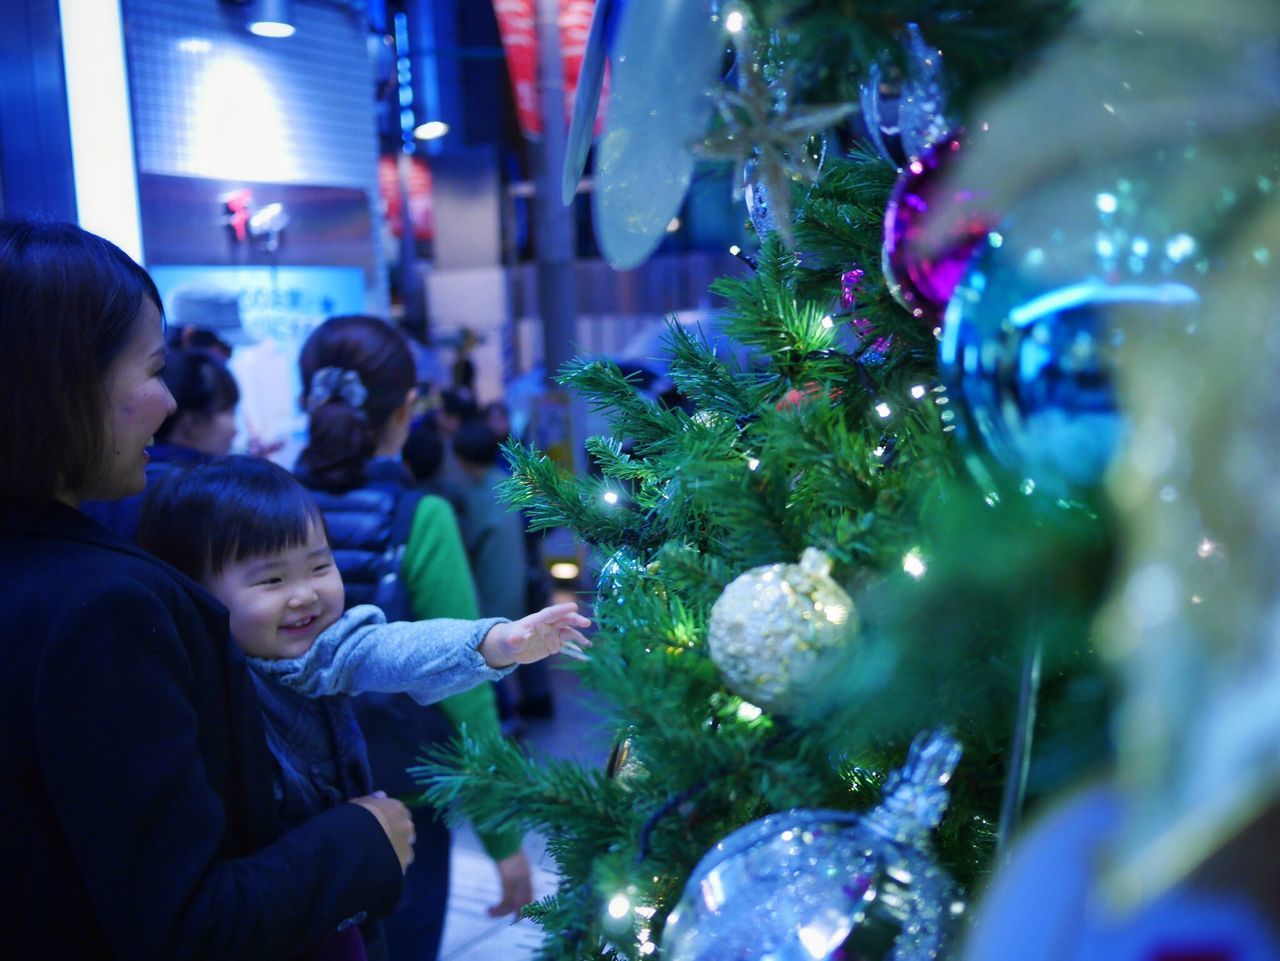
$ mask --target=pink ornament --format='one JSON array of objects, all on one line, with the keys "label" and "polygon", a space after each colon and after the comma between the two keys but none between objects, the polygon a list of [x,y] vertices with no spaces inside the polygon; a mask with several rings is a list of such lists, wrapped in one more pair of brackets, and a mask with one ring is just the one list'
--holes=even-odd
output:
[{"label": "pink ornament", "polygon": [[[883,363],[887,357],[892,345],[892,337],[875,337],[873,342],[867,343],[873,336],[872,324],[865,318],[851,316],[850,325],[858,336],[861,346],[859,356],[864,364],[872,365]],[[858,300],[865,274],[861,268],[854,267],[841,274],[840,303],[839,311],[833,315],[843,317],[856,313],[859,305]]]},{"label": "pink ornament", "polygon": [[[941,187],[947,165],[963,145],[960,139],[952,138],[910,160],[891,193],[884,221],[883,271],[894,299],[915,316],[935,325],[940,323],[945,309],[975,250],[995,225],[992,217],[974,202],[974,195],[967,191],[942,192]],[[960,209],[963,215],[955,231],[941,250],[925,253],[923,240],[931,209],[944,205]]]}]

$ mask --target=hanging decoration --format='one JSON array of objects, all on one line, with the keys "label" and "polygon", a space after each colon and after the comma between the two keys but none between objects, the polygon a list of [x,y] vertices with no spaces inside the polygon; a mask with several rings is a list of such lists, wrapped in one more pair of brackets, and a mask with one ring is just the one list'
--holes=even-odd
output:
[{"label": "hanging decoration", "polygon": [[827,150],[827,131],[857,110],[853,104],[796,105],[799,67],[786,54],[777,38],[759,39],[746,26],[733,33],[736,85],[722,88],[717,104],[719,126],[707,135],[699,152],[710,159],[729,159],[741,166],[744,195],[751,220],[760,241],[777,229],[788,246],[795,246],[792,228],[792,187],[797,184],[811,186],[822,170]]},{"label": "hanging decoration", "polygon": [[[1037,194],[1035,201],[1016,209],[982,245],[947,308],[940,354],[940,367],[972,469],[981,484],[994,494],[1014,488],[1069,500],[1095,491],[1125,434],[1126,423],[1117,402],[1114,373],[1138,326],[1193,334],[1201,286],[1214,268],[1206,243],[1207,221],[1172,215],[1154,200],[1161,179],[1198,177],[1194,151],[1168,151],[1150,162],[1119,171],[1087,171]],[[1237,192],[1223,192],[1232,199],[1213,213],[1213,220],[1229,217],[1245,198]]]},{"label": "hanging decoration", "polygon": [[655,0],[649,4],[627,3],[620,9],[612,53],[612,85],[604,132],[597,149],[596,178],[595,230],[606,260],[619,271],[634,268],[655,250],[678,213],[693,175],[695,143],[703,137],[714,106],[710,92],[716,80],[723,49],[723,25],[713,14],[713,0]]},{"label": "hanging decoration", "polygon": [[751,702],[771,710],[785,711],[803,691],[804,684],[822,652],[848,642],[857,636],[858,620],[854,605],[847,593],[830,577],[831,561],[822,551],[808,547],[798,564],[773,564],[752,569],[730,583],[713,606],[708,629],[708,651],[724,677],[727,686]]},{"label": "hanging decoration", "polygon": [[578,71],[567,139],[562,180],[562,200],[566,206],[571,205],[577,192],[577,186],[584,172],[591,145],[601,126],[599,114],[601,101],[606,96],[607,72],[620,16],[627,0],[596,0],[594,11]]},{"label": "hanging decoration", "polygon": [[743,194],[749,218],[758,241],[762,242],[775,230],[777,225],[769,200],[769,192],[767,187],[756,179],[756,160],[750,159],[743,165]]},{"label": "hanging decoration", "polygon": [[[882,269],[891,294],[898,303],[931,327],[940,323],[947,304],[970,260],[993,226],[995,218],[985,212],[970,191],[947,189],[945,180],[948,167],[964,143],[959,137],[946,139],[909,160],[896,183],[885,212]],[[945,201],[962,216],[944,240],[934,242],[936,249],[931,249],[925,235],[930,208]]]},{"label": "hanging decoration", "polygon": [[831,312],[833,320],[848,318],[850,326],[858,340],[855,356],[859,362],[867,366],[878,366],[887,360],[893,341],[892,335],[878,337],[871,321],[858,315],[865,277],[865,270],[855,266],[843,272],[840,278],[840,291],[836,308]]},{"label": "hanging decoration", "polygon": [[904,767],[887,778],[882,804],[863,816],[839,811],[795,809],[765,817],[730,834],[705,855],[694,870],[675,909],[669,914],[662,940],[662,957],[668,961],[745,961],[764,957],[779,961],[863,961],[933,961],[942,956],[963,909],[953,879],[936,863],[930,836],[949,804],[947,785],[962,753],[959,743],[940,730],[915,739]]},{"label": "hanging decoration", "polygon": [[947,138],[952,125],[947,116],[948,104],[943,80],[941,51],[927,45],[917,24],[912,23],[907,26],[906,71],[896,98],[887,102],[884,95],[886,85],[880,63],[873,62],[869,71],[869,80],[860,87],[860,107],[871,143],[884,160],[900,168],[910,159],[919,157]]}]

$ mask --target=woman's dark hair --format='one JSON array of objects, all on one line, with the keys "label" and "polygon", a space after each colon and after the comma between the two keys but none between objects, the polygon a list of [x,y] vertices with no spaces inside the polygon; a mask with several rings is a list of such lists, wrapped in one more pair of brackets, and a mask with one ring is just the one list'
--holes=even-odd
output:
[{"label": "woman's dark hair", "polygon": [[115,245],[72,224],[0,220],[0,378],[5,400],[0,406],[0,501],[34,504],[51,501],[59,492],[80,490],[93,479],[104,460],[106,440],[104,429],[107,370],[129,343],[145,300],[161,310],[159,293],[148,274]]},{"label": "woman's dark hair", "polygon": [[156,440],[167,440],[180,416],[187,413],[205,419],[232,409],[240,402],[240,391],[234,378],[220,359],[201,350],[177,350],[167,353],[163,378],[175,400],[177,410],[167,418],[156,432]]},{"label": "woman's dark hair", "polygon": [[228,564],[266,555],[305,544],[312,529],[317,525],[328,535],[323,516],[307,490],[291,473],[263,458],[232,454],[183,470],[173,470],[148,489],[141,511],[138,539],[143,548],[199,582],[220,573]]},{"label": "woman's dark hair", "polygon": [[[351,315],[329,318],[312,333],[303,346],[298,360],[303,388],[303,404],[309,413],[309,440],[298,461],[298,472],[315,488],[339,493],[362,485],[367,465],[384,427],[417,382],[412,353],[403,334],[387,322],[372,316]],[[362,390],[353,392],[355,383]]]},{"label": "woman's dark hair", "polygon": [[413,424],[402,453],[403,458],[417,482],[424,483],[435,479],[443,466],[445,453],[444,443],[437,425],[432,417],[421,417]]}]

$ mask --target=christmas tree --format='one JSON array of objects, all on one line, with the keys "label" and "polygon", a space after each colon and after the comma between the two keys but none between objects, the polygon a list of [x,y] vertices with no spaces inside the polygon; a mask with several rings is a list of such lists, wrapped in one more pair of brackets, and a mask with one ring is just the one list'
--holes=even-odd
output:
[{"label": "christmas tree", "polygon": [[[1111,177],[1121,187],[1053,195],[1043,218],[1019,209],[1013,182],[986,176],[982,193],[956,191],[948,175],[975,152],[991,164],[1031,131],[991,126],[993,93],[1018,84],[1078,12],[1068,0],[755,1],[703,13],[732,32],[733,63],[698,146],[704,157],[744,168],[749,214],[759,242],[749,273],[716,282],[729,335],[755,357],[740,369],[718,358],[714,345],[672,324],[670,374],[686,403],[653,405],[608,361],[573,362],[559,378],[609,418],[613,434],[586,442],[599,476],[570,477],[537,450],[516,448],[508,498],[540,527],[567,526],[606,556],[595,603],[600,639],[581,679],[611,705],[617,748],[607,772],[539,762],[504,742],[469,740],[420,769],[435,799],[454,803],[479,824],[516,816],[544,833],[562,879],[558,892],[527,911],[547,930],[544,958],[701,957],[665,934],[698,861],[759,856],[785,883],[761,869],[758,896],[770,905],[781,883],[803,907],[817,897],[774,838],[838,839],[811,863],[868,850],[864,828],[907,811],[939,829],[910,841],[939,872],[904,882],[866,873],[901,897],[954,915],[994,867],[997,849],[1023,812],[1109,760],[1110,688],[1089,631],[1112,577],[1114,526],[1099,484],[1122,431],[1108,365],[1115,338],[1098,305],[1178,315],[1200,297],[1178,268],[1194,269],[1208,219],[1156,203],[1193,163],[1179,146],[1147,164],[1148,181]],[[811,957],[831,957],[846,942],[857,957],[911,957],[910,913],[873,918],[850,911]],[[983,311],[1022,318],[1015,335],[983,327]],[[890,778],[919,732],[948,731],[911,755],[903,776]],[[1106,234],[1071,224],[1078,207],[1106,221]],[[1138,244],[1160,236],[1159,269]],[[947,783],[946,815],[929,799],[939,783]],[[1084,239],[1090,263],[1083,268],[1071,244]],[[914,774],[919,792],[893,807]],[[1011,279],[1005,264],[1012,248],[1022,273]],[[1123,235],[1123,256],[1104,247]]]}]

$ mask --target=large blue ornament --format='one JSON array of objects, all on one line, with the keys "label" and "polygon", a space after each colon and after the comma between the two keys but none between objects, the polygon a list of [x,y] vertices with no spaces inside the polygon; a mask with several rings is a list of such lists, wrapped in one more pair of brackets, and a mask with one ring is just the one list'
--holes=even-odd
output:
[{"label": "large blue ornament", "polygon": [[1264,913],[1239,892],[1213,891],[1208,884],[1184,884],[1147,903],[1121,908],[1107,892],[1105,873],[1122,861],[1116,856],[1124,804],[1113,787],[1090,789],[1046,814],[1022,836],[987,889],[965,942],[964,961],[1170,961],[1198,958],[1238,961],[1279,961],[1280,944]]},{"label": "large blue ornament", "polygon": [[955,420],[974,476],[992,494],[1019,489],[1069,501],[1095,492],[1126,433],[1126,421],[1116,398],[1115,370],[1130,343],[1133,323],[1177,332],[1193,330],[1200,286],[1211,267],[1200,227],[1170,218],[1155,200],[1156,163],[1141,176],[1090,171],[1039,192],[987,236],[946,308],[939,364]]},{"label": "large blue ornament", "polygon": [[661,942],[664,961],[813,961],[844,959],[875,961],[932,961],[941,957],[961,910],[953,880],[933,860],[930,837],[949,801],[946,786],[961,754],[959,744],[943,731],[918,737],[904,768],[886,780],[884,801],[869,814],[798,809],[767,816],[732,833],[712,849],[695,868],[675,909],[669,915]]},{"label": "large blue ornament", "polygon": [[595,231],[607,261],[617,269],[634,269],[656,249],[680,208],[692,178],[695,144],[703,139],[714,105],[712,97],[724,46],[723,25],[714,15],[713,0],[629,0],[621,11],[612,53],[612,82],[604,135],[597,145]]},{"label": "large blue ornament", "polygon": [[572,204],[583,172],[594,135],[596,119],[607,65],[625,0],[596,0],[591,24],[575,91],[573,110],[568,133],[562,179],[562,199],[566,206]]}]

